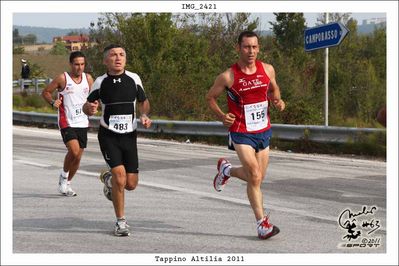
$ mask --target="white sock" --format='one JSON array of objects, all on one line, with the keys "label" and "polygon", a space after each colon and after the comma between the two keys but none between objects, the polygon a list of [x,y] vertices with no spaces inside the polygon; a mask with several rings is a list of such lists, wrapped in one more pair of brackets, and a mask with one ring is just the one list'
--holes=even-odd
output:
[{"label": "white sock", "polygon": [[125,217],[126,216],[121,216],[123,217],[117,217],[117,222],[122,222],[120,221],[126,220]]},{"label": "white sock", "polygon": [[63,168],[61,171],[61,176],[65,178],[68,178],[69,174],[69,170],[68,172],[64,172]]},{"label": "white sock", "polygon": [[259,226],[262,222],[264,219],[265,218],[261,218],[261,219],[257,221],[257,226]]}]

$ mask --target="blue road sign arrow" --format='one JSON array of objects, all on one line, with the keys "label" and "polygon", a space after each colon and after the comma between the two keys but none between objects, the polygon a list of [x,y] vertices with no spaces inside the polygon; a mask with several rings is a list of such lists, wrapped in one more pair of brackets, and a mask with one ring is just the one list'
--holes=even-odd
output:
[{"label": "blue road sign arrow", "polygon": [[309,28],[304,31],[304,37],[305,51],[310,51],[318,49],[330,47],[339,45],[345,37],[349,31],[346,26],[339,22],[334,22],[320,26]]}]

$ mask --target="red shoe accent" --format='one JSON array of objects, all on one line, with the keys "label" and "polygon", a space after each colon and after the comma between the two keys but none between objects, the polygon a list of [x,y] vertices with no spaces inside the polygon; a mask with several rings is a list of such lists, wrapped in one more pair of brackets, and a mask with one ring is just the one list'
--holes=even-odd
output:
[{"label": "red shoe accent", "polygon": [[228,161],[226,159],[222,158],[221,158],[218,160],[217,167],[218,172],[220,169],[220,167],[223,161]]},{"label": "red shoe accent", "polygon": [[262,235],[258,233],[258,236],[259,238],[264,240],[269,238],[273,236],[278,234],[280,231],[280,229],[276,226],[270,223],[269,222],[268,216],[266,217],[265,217],[261,224],[258,226],[266,227],[264,228],[268,228],[272,227],[272,231],[266,234],[267,235]]},{"label": "red shoe accent", "polygon": [[219,192],[222,190],[217,190],[216,187],[216,181],[218,174],[216,174],[215,178],[214,176],[213,186],[214,184],[214,189]]},{"label": "red shoe accent", "polygon": [[272,231],[264,236],[263,236],[259,234],[258,235],[259,238],[263,240],[267,239],[273,236],[278,234],[280,231],[280,229],[276,226],[273,225],[273,227]]}]

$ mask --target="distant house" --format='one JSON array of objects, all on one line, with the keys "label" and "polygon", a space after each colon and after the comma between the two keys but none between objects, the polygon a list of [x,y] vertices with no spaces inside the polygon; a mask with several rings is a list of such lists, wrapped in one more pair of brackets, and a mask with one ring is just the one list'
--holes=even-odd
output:
[{"label": "distant house", "polygon": [[88,35],[80,34],[81,35],[61,36],[53,37],[53,45],[57,42],[61,42],[65,43],[66,48],[70,50],[71,51],[78,51],[87,49],[89,46],[89,37]]},{"label": "distant house", "polygon": [[367,19],[363,20],[362,26],[363,25],[378,24],[382,23],[386,23],[386,18],[384,17],[382,18],[375,18]]}]

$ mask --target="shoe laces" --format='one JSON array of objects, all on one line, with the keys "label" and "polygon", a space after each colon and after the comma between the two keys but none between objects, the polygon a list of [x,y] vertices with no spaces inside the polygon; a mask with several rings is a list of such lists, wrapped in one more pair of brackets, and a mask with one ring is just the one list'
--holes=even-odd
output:
[{"label": "shoe laces", "polygon": [[120,229],[126,229],[130,226],[128,226],[126,220],[125,219],[117,221],[117,224]]},{"label": "shoe laces", "polygon": [[267,214],[268,215],[264,217],[262,221],[258,226],[258,227],[262,227],[269,228],[273,225],[270,223],[269,222],[269,218],[270,214],[271,213]]},{"label": "shoe laces", "polygon": [[226,175],[225,172],[226,169],[232,165],[229,163],[225,163],[222,168],[222,171],[221,171],[223,175],[222,181],[222,185],[224,185],[230,177],[231,176]]}]

